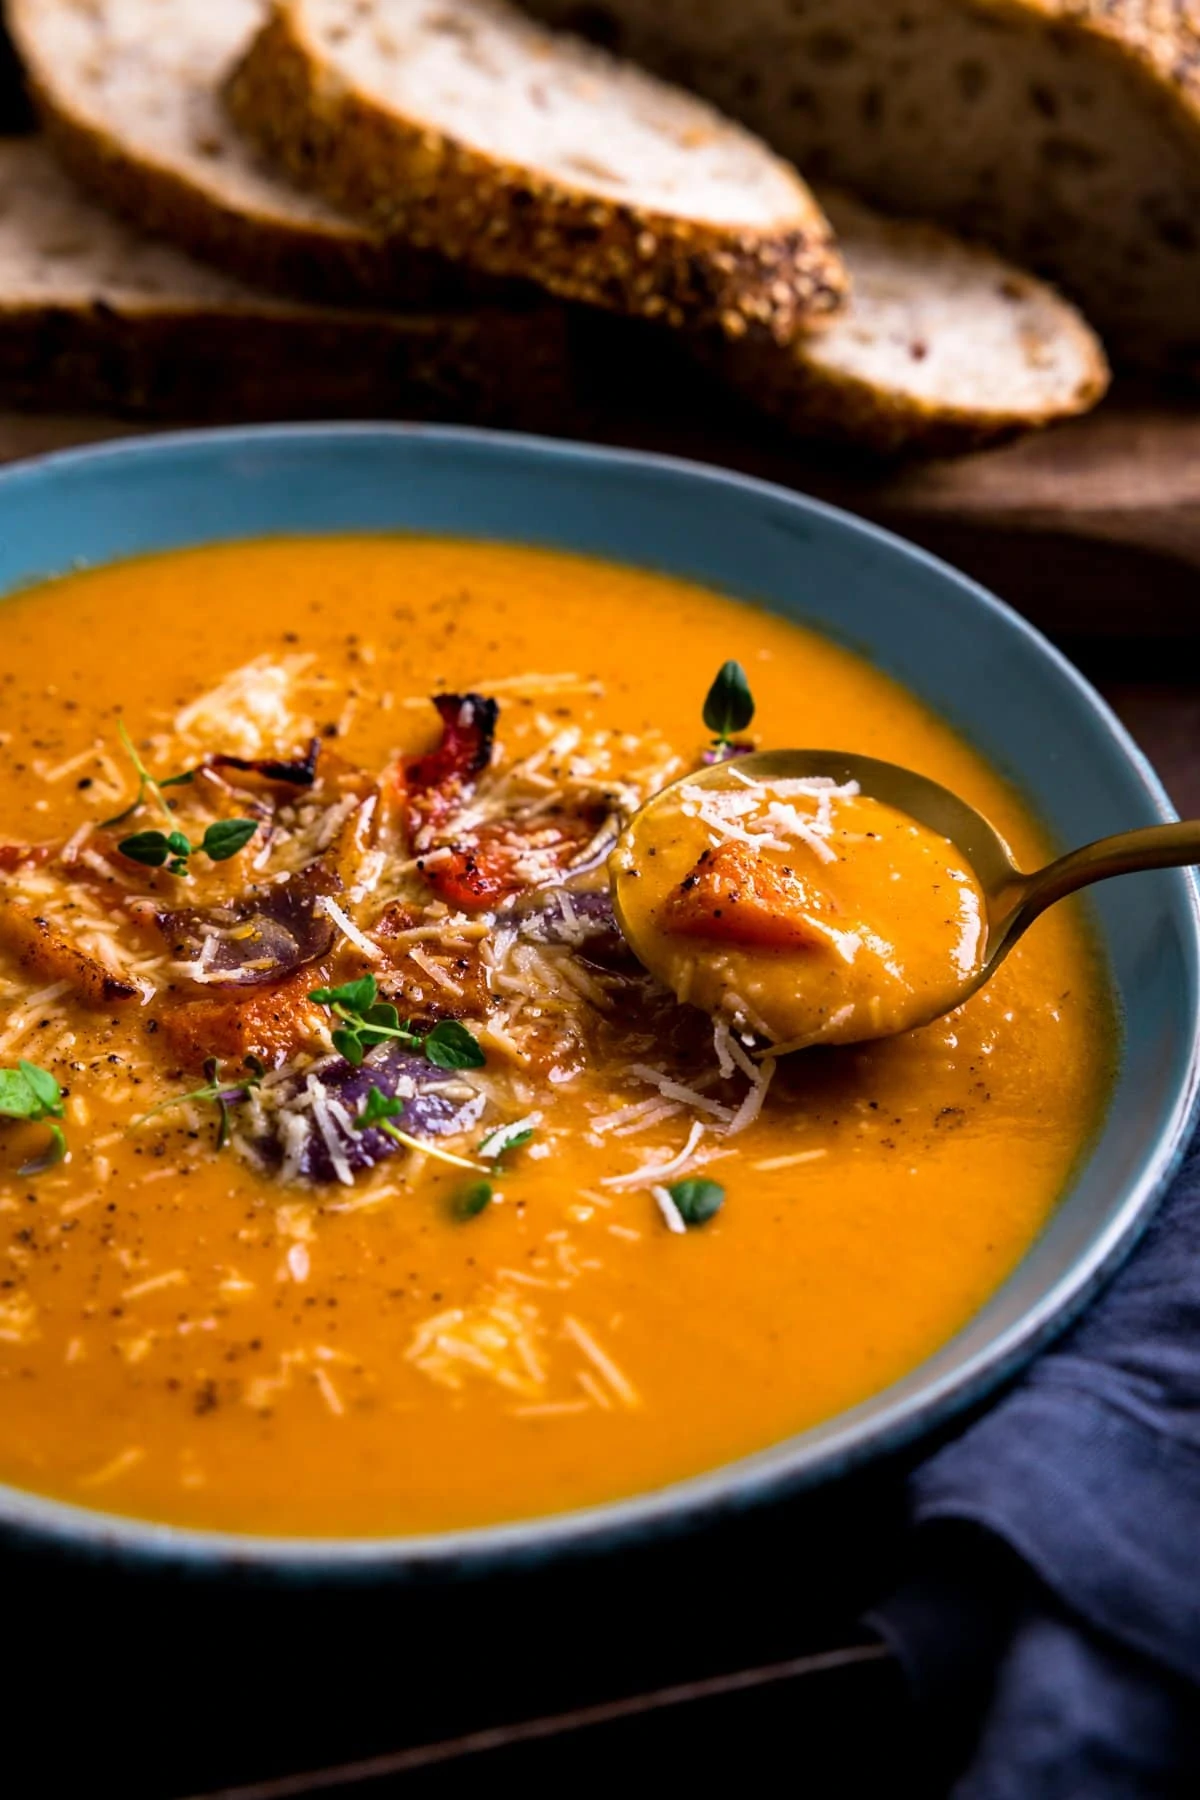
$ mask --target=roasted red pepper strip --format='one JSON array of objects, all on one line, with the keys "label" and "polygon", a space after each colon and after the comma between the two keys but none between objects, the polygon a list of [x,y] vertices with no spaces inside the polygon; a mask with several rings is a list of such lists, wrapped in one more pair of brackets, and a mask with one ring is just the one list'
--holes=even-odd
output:
[{"label": "roasted red pepper strip", "polygon": [[0,844],[0,871],[11,872],[23,866],[30,865],[36,866],[45,863],[56,853],[55,847],[47,845],[31,846],[16,844]]},{"label": "roasted red pepper strip", "polygon": [[433,697],[433,704],[442,721],[442,736],[436,747],[425,755],[408,761],[404,766],[403,781],[420,824],[429,827],[448,815],[470,792],[475,778],[490,762],[499,710],[497,701],[475,694],[442,694]]},{"label": "roasted red pepper strip", "polygon": [[514,874],[514,865],[520,851],[510,842],[480,832],[479,841],[470,847],[450,846],[448,855],[443,851],[434,864],[423,872],[426,880],[449,905],[463,911],[487,910],[495,907],[528,884]]},{"label": "roasted red pepper strip", "polygon": [[477,826],[455,838],[455,816],[473,792],[476,777],[489,765],[499,709],[496,701],[474,694],[444,694],[432,700],[443,722],[442,738],[434,750],[405,764],[402,776],[410,813],[410,827],[417,853],[430,859],[420,866],[427,882],[447,903],[462,911],[491,910],[532,884],[522,866],[534,852],[549,876],[568,867],[595,834],[603,815],[591,807],[572,814],[539,817],[535,825],[523,828],[513,820],[498,819]]}]

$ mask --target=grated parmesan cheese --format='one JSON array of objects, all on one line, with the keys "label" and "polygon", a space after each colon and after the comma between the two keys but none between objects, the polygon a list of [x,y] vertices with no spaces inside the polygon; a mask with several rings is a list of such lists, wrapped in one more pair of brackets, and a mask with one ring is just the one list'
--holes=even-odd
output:
[{"label": "grated parmesan cheese", "polygon": [[656,1185],[650,1190],[669,1231],[676,1234],[686,1234],[686,1224],[677,1206],[666,1186]]},{"label": "grated parmesan cheese", "polygon": [[684,1148],[673,1158],[664,1159],[653,1157],[631,1172],[602,1178],[600,1185],[620,1191],[652,1186],[662,1183],[668,1177],[674,1178],[686,1172],[692,1165],[694,1155],[703,1137],[705,1128],[698,1120],[692,1123]]},{"label": "grated parmesan cheese", "polygon": [[383,960],[383,953],[377,944],[367,937],[347,914],[327,895],[321,895],[316,901],[317,908],[325,913],[339,929],[344,937],[370,961],[379,962]]},{"label": "grated parmesan cheese", "polygon": [[314,1122],[327,1150],[337,1179],[344,1185],[353,1186],[353,1175],[341,1142],[325,1091],[316,1076],[310,1072],[306,1078],[306,1090],[311,1107]]},{"label": "grated parmesan cheese", "polygon": [[742,1102],[726,1129],[726,1136],[737,1135],[755,1121],[758,1117],[777,1066],[776,1058],[768,1057],[756,1068],[755,1077]]}]

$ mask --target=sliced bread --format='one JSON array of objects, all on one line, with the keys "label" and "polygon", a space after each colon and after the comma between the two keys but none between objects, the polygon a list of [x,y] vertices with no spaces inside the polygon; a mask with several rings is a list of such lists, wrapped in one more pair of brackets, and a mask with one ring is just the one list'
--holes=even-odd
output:
[{"label": "sliced bread", "polygon": [[48,409],[89,407],[159,417],[411,416],[538,426],[557,423],[571,391],[571,363],[563,308],[495,308],[398,315],[319,307],[269,298],[108,216],[74,186],[39,140],[0,140],[0,404]]},{"label": "sliced bread", "polygon": [[219,101],[219,82],[261,21],[257,0],[6,0],[7,19],[48,134],[76,177],[148,230],[158,232],[248,281],[330,303],[371,302],[414,306],[441,305],[487,286],[436,256],[385,239],[340,216],[322,200],[297,190],[269,169],[231,126]]},{"label": "sliced bread", "polygon": [[1103,348],[1077,311],[1049,286],[1020,272],[995,254],[931,226],[888,219],[840,193],[818,190],[823,207],[835,228],[852,282],[852,304],[824,330],[784,347],[746,343],[724,345],[712,357],[718,373],[758,406],[801,435],[839,438],[882,453],[949,454],[982,446],[1090,409],[1107,390],[1108,372]]},{"label": "sliced bread", "polygon": [[599,40],[700,92],[757,131],[814,178],[843,183],[885,208],[944,221],[1055,277],[1084,308],[1116,355],[1131,362],[1200,371],[1200,16],[1194,0],[736,0],[525,0],[541,19],[590,31]]},{"label": "sliced bread", "polygon": [[501,0],[280,0],[227,86],[228,104],[239,125],[299,180],[354,216],[496,275],[527,276],[559,296],[676,326],[787,339],[837,308],[844,276],[826,220],[795,171],[708,106],[564,35],[546,33]]}]

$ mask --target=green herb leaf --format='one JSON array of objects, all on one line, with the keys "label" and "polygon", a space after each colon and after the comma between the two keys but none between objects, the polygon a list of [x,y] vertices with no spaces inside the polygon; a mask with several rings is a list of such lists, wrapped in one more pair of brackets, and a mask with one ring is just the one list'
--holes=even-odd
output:
[{"label": "green herb leaf", "polygon": [[496,1160],[508,1151],[518,1148],[529,1142],[535,1134],[536,1124],[520,1120],[494,1127],[483,1137],[478,1145],[477,1154],[487,1160]]},{"label": "green herb leaf", "polygon": [[153,868],[164,866],[172,855],[172,849],[168,839],[161,831],[147,830],[135,834],[121,841],[117,847],[120,854],[129,860]]},{"label": "green herb leaf", "polygon": [[387,1096],[377,1087],[372,1087],[367,1094],[363,1107],[354,1122],[355,1128],[360,1131],[374,1125],[386,1130],[389,1122],[400,1116],[404,1109],[404,1102],[397,1096]]},{"label": "green herb leaf", "polygon": [[258,829],[257,821],[246,818],[232,818],[213,822],[207,827],[200,848],[211,860],[218,862],[230,859],[245,847]]},{"label": "green herb leaf", "polygon": [[24,1078],[35,1099],[38,1109],[32,1116],[39,1118],[49,1116],[62,1117],[64,1111],[60,1084],[50,1072],[24,1059],[19,1059],[19,1072]]},{"label": "green herb leaf", "polygon": [[[62,1091],[55,1077],[48,1071],[22,1058],[16,1070],[0,1070],[0,1116],[36,1123],[47,1119],[56,1120],[64,1114]],[[51,1123],[49,1141],[45,1150],[21,1166],[17,1172],[24,1177],[40,1174],[62,1161],[67,1154],[67,1141],[58,1123]]]},{"label": "green herb leaf", "polygon": [[463,1220],[480,1215],[491,1203],[493,1198],[492,1184],[484,1179],[469,1184],[458,1190],[451,1201],[451,1209],[456,1216]]},{"label": "green herb leaf", "polygon": [[369,974],[336,988],[325,987],[310,991],[309,997],[320,1004],[328,1006],[341,1006],[354,1013],[359,1013],[365,1008],[374,1004],[378,991],[375,977]]},{"label": "green herb leaf", "polygon": [[[393,1003],[382,1002],[364,1007],[359,1015],[363,1025],[394,1032],[400,1029],[399,1012]],[[406,1031],[405,1035],[416,1035]]]},{"label": "green herb leaf", "polygon": [[36,1116],[37,1100],[23,1074],[19,1070],[0,1069],[0,1116],[18,1119],[28,1119]]},{"label": "green herb leaf", "polygon": [[702,716],[705,724],[721,743],[727,742],[735,732],[745,730],[754,719],[755,705],[745,671],[737,661],[731,660],[724,664],[715,679],[705,699]]},{"label": "green herb leaf", "polygon": [[164,779],[155,783],[158,788],[162,789],[185,784],[191,784],[199,771],[198,767],[186,770],[178,774]]},{"label": "green herb leaf", "polygon": [[329,1008],[341,1023],[331,1036],[335,1047],[353,1066],[361,1066],[366,1050],[391,1039],[422,1053],[436,1066],[448,1069],[474,1068],[484,1065],[485,1055],[471,1034],[457,1021],[443,1021],[422,1039],[406,1020],[402,1025],[397,1009],[392,1003],[377,1001],[378,985],[372,974],[335,988],[326,987],[310,990],[309,998]]},{"label": "green herb leaf", "polygon": [[445,1020],[438,1023],[423,1039],[424,1054],[431,1063],[443,1069],[462,1069],[483,1067],[486,1060],[485,1053],[470,1032],[458,1020]]},{"label": "green herb leaf", "polygon": [[16,1070],[0,1069],[0,1116],[37,1122],[45,1118],[63,1116],[62,1096],[58,1081],[47,1071],[23,1059]]},{"label": "green herb leaf", "polygon": [[61,1128],[56,1122],[50,1125],[50,1137],[47,1147],[38,1155],[29,1159],[19,1167],[18,1174],[23,1177],[32,1177],[46,1172],[63,1161],[68,1153],[67,1141]]},{"label": "green herb leaf", "polygon": [[693,1227],[706,1223],[720,1210],[725,1200],[725,1189],[720,1183],[706,1179],[688,1179],[669,1186],[667,1190],[686,1226]]},{"label": "green herb leaf", "polygon": [[332,1042],[335,1049],[348,1063],[358,1068],[364,1060],[365,1047],[357,1031],[352,1028],[339,1028],[332,1031]]}]

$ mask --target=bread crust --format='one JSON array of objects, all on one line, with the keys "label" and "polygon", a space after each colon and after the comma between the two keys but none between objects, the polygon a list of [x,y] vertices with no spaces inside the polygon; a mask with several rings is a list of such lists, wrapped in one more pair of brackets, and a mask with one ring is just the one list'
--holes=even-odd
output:
[{"label": "bread crust", "polygon": [[[928,213],[1049,274],[1088,309],[1119,362],[1200,381],[1200,9],[1195,0],[945,0],[935,9],[898,0],[805,0],[742,0],[747,12],[717,0],[522,0],[537,19],[558,29],[577,25],[589,36],[702,94],[797,161],[811,176],[845,182],[888,211]],[[1074,114],[1061,111],[1058,92],[1085,96],[1092,75],[1119,76],[1128,109],[1122,118],[1095,114],[1095,133],[1119,177],[1130,138],[1142,124],[1159,139],[1161,176],[1138,157],[1128,167],[1129,205],[1118,225],[1085,181],[1093,143],[1074,132],[1087,99]],[[990,88],[988,62],[1033,46],[1042,56],[1046,83],[1031,79],[1012,112],[1008,149],[999,148],[986,169],[975,168],[961,109],[952,128],[937,104]],[[909,96],[923,86],[932,129],[917,133],[906,119]],[[959,23],[990,28],[971,50],[947,48]],[[942,158],[970,172],[963,182],[922,171]],[[882,147],[877,158],[858,154],[858,146],[872,139]],[[1003,201],[1008,186],[1022,198],[1010,208]],[[926,162],[906,160],[913,141]],[[943,143],[931,148],[933,128],[944,132]]]},{"label": "bread crust", "polygon": [[383,315],[189,305],[185,302],[144,307],[99,298],[0,305],[0,401],[17,408],[76,411],[86,407],[131,417],[186,420],[272,420],[317,417],[364,417],[439,420],[544,430],[560,428],[570,396],[569,364],[563,334],[553,314],[458,314],[451,319],[399,321]]},{"label": "bread crust", "polygon": [[306,29],[300,0],[281,0],[225,83],[226,103],[237,124],[298,181],[374,228],[471,263],[493,275],[527,278],[561,297],[698,331],[715,330],[730,338],[764,337],[782,344],[831,315],[843,301],[847,282],[830,227],[798,177],[796,187],[798,223],[763,232],[684,219],[610,199],[531,170],[491,158],[444,133],[395,113],[332,73]]},{"label": "bread crust", "polygon": [[354,220],[290,218],[283,204],[278,212],[255,211],[221,197],[219,175],[207,181],[164,157],[151,157],[80,108],[43,51],[39,30],[39,0],[7,0],[6,19],[26,69],[28,88],[47,136],[74,177],[119,213],[245,281],[322,304],[352,305],[358,302],[414,307],[485,303],[510,296],[510,289],[436,255],[372,232]]},{"label": "bread crust", "polygon": [[[1028,333],[1033,308],[1043,332],[1051,321],[1062,359],[1074,364],[1077,374],[1071,383],[1046,377],[1041,399],[1017,405],[1000,374],[986,405],[918,392],[903,380],[903,365],[891,386],[838,363],[839,333],[798,341],[785,350],[750,344],[700,347],[702,358],[729,386],[796,436],[837,440],[880,456],[951,456],[999,444],[1091,410],[1106,394],[1112,376],[1102,343],[1076,308],[1048,284],[1018,270],[997,255],[925,221],[893,221],[831,190],[817,190],[843,233],[850,274],[855,275],[856,217],[867,221],[877,254],[881,243],[894,250],[897,276],[909,275],[918,262],[928,273],[930,293],[953,292],[951,284],[938,281],[948,259],[970,261],[985,279],[1002,286],[1009,300],[1026,308],[1022,318]],[[858,313],[852,305],[846,326],[881,330],[871,306],[871,281],[862,279]],[[969,339],[974,312],[969,298],[959,303],[960,318],[945,327]],[[1033,358],[1037,347],[1030,343],[1023,354]]]},{"label": "bread crust", "polygon": [[1079,321],[1076,327],[1088,365],[1086,376],[1060,402],[1035,409],[1017,410],[999,406],[985,410],[928,400],[908,392],[873,385],[863,378],[797,357],[783,380],[776,363],[738,347],[735,361],[709,355],[707,365],[756,409],[777,421],[792,437],[838,441],[880,457],[948,457],[993,447],[1091,410],[1103,397],[1111,381],[1107,361],[1096,337]]}]

